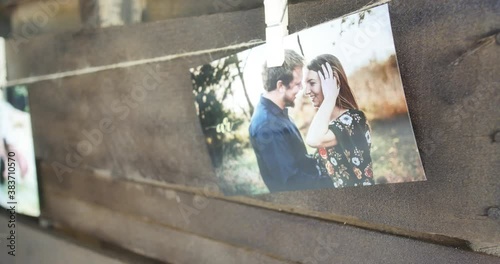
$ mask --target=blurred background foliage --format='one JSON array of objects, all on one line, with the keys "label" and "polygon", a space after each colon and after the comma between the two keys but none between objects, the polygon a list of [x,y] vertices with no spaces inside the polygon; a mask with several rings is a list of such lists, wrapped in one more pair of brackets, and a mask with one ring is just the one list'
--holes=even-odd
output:
[{"label": "blurred background foliage", "polygon": [[212,162],[215,168],[219,168],[223,164],[223,155],[234,157],[238,157],[243,153],[243,149],[249,147],[248,140],[240,137],[231,131],[238,131],[244,122],[250,118],[253,113],[253,106],[248,100],[248,106],[243,107],[243,115],[239,116],[231,109],[224,108],[223,102],[230,96],[233,96],[233,92],[232,85],[236,78],[243,82],[243,78],[241,78],[240,62],[236,54],[219,61],[213,65],[209,64],[203,65],[199,69],[192,71],[191,75],[193,84],[193,92],[195,96],[195,105],[202,129],[205,136],[209,152],[212,158]]}]

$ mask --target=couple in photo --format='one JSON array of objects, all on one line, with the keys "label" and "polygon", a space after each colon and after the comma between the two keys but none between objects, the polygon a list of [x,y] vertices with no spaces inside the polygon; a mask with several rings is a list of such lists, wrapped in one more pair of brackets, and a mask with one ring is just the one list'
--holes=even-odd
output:
[{"label": "couple in photo", "polygon": [[[293,50],[286,50],[283,66],[268,68],[264,65],[263,73],[264,91],[252,117],[249,129],[250,141],[256,156],[261,175],[270,192],[356,186],[374,185],[371,155],[370,156],[371,141],[370,128],[363,112],[359,110],[342,65],[335,56],[328,54],[321,55],[308,62],[305,78],[303,79],[304,58]],[[297,95],[303,88],[303,83],[307,84],[304,93],[306,94],[317,111],[310,124],[305,141],[297,127],[288,115],[288,107],[293,107]],[[308,154],[305,144],[317,150],[312,156]]]}]

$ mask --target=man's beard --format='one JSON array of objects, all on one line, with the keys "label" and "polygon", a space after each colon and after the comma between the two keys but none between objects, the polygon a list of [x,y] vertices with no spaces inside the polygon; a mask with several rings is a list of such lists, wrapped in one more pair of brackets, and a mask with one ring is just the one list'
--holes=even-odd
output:
[{"label": "man's beard", "polygon": [[285,105],[285,107],[294,107],[295,105],[294,100],[295,102],[295,97],[290,99],[291,98],[289,98],[285,95],[283,99],[284,99]]}]

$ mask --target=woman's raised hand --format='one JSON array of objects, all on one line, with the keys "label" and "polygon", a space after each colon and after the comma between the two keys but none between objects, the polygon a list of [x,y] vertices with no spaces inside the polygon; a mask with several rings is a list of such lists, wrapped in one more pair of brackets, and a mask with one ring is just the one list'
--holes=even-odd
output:
[{"label": "woman's raised hand", "polygon": [[328,62],[322,65],[322,72],[318,71],[319,76],[324,99],[310,124],[309,130],[306,137],[306,143],[310,146],[316,148],[333,146],[337,144],[336,137],[334,133],[329,128],[329,124],[331,120],[331,115],[335,108],[336,102],[339,92],[339,88],[331,66]]},{"label": "woman's raised hand", "polygon": [[320,79],[322,90],[325,100],[331,100],[336,101],[340,88],[338,85],[336,78],[333,73],[333,71],[329,63],[327,62],[321,66],[324,74],[323,74],[319,70],[318,72]]}]

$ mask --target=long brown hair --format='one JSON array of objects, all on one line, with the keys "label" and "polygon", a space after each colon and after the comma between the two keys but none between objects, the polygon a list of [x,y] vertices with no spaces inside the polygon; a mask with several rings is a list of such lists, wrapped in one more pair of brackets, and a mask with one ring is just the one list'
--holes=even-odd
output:
[{"label": "long brown hair", "polygon": [[349,85],[348,80],[342,65],[340,61],[336,56],[329,54],[324,54],[318,56],[310,62],[307,66],[308,69],[314,71],[324,73],[321,66],[328,62],[331,66],[334,74],[340,84],[340,88],[339,95],[337,99],[336,105],[343,109],[358,109],[358,105],[355,98]]}]

